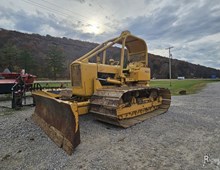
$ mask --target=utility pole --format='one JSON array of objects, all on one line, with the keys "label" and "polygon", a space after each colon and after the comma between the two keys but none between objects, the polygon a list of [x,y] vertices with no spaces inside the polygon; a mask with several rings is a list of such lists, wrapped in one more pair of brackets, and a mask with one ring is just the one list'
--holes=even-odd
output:
[{"label": "utility pole", "polygon": [[167,48],[165,48],[169,50],[169,73],[170,85],[171,88],[171,77],[172,79],[171,70],[171,61],[172,55],[170,51],[170,49],[175,48],[172,46]]}]

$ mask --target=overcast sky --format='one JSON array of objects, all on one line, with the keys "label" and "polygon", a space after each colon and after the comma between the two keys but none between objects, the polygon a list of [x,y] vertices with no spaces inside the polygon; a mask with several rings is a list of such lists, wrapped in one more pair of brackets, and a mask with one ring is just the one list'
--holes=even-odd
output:
[{"label": "overcast sky", "polygon": [[148,45],[149,52],[168,57],[168,50],[164,49],[170,46],[175,46],[172,50],[173,59],[174,58],[214,68],[220,69],[220,1],[218,0],[138,0],[15,0],[0,0],[0,28],[44,35],[50,35],[60,37],[65,37],[95,42],[101,42],[119,35],[122,30],[129,30],[133,34],[145,39]]}]

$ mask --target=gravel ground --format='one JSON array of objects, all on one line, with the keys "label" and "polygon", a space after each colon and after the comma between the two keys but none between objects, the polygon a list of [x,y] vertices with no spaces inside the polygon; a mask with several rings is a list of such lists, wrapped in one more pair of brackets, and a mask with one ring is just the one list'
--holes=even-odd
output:
[{"label": "gravel ground", "polygon": [[[99,122],[93,119],[91,115],[85,115],[80,118],[80,123],[81,143],[76,149],[73,155],[69,156],[61,149],[56,146],[33,122],[30,117],[35,108],[26,107],[19,111],[15,111],[5,108],[0,108],[0,169],[156,169],[220,169],[220,87],[220,83],[213,83],[209,85],[198,94],[183,96],[176,96],[172,98],[172,103],[171,107],[167,113],[153,118],[127,129],[123,129]],[[10,102],[0,102],[1,106],[10,106]],[[204,162],[204,156],[208,155],[209,160]]]}]

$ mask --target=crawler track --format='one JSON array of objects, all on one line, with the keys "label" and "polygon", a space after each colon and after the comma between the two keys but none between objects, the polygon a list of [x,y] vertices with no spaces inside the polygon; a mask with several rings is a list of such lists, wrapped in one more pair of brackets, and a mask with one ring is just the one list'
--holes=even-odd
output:
[{"label": "crawler track", "polygon": [[108,88],[97,90],[91,98],[90,102],[91,102],[90,112],[92,112],[97,119],[101,121],[120,126],[126,128],[141,122],[147,119],[152,117],[166,112],[170,106],[171,100],[171,95],[169,90],[164,88],[153,88],[145,87],[133,86],[131,87]]}]

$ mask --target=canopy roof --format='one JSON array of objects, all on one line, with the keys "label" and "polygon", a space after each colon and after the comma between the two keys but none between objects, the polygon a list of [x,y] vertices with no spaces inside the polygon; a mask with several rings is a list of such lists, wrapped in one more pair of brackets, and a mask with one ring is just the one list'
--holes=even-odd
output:
[{"label": "canopy roof", "polygon": [[120,44],[122,44],[124,38],[126,39],[125,41],[125,45],[129,53],[131,53],[146,52],[147,54],[147,46],[144,40],[137,37],[131,34],[129,33],[131,32],[126,31],[124,32],[122,32],[121,37],[121,39],[117,42]]}]

